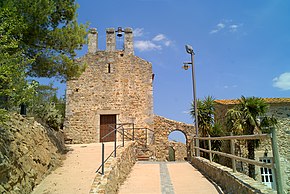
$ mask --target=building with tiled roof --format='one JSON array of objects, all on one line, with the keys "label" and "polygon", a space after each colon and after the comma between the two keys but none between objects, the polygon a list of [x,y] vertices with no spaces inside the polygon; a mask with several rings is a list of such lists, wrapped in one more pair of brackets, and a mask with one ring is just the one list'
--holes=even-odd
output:
[{"label": "building with tiled roof", "polygon": [[[264,100],[268,103],[271,104],[289,103],[290,103],[290,98],[261,98]],[[221,104],[229,105],[234,104],[232,105],[237,104],[239,103],[239,100],[235,99],[225,99],[221,100],[215,100],[216,103]]]},{"label": "building with tiled roof", "polygon": [[[262,98],[269,104],[269,108],[267,114],[269,116],[274,116],[278,121],[278,125],[276,128],[278,141],[280,160],[281,171],[284,182],[283,183],[286,190],[290,192],[290,164],[289,166],[290,156],[289,148],[290,140],[290,98]],[[225,126],[226,116],[227,111],[232,108],[239,103],[239,99],[230,99],[228,100],[215,100],[215,120],[219,122],[223,125],[225,130],[226,130]],[[266,159],[270,161],[273,159],[271,148],[266,146],[271,144],[266,142],[261,142],[260,146],[255,152],[256,160],[262,160]],[[256,176],[257,180],[263,182],[263,177],[260,170],[257,166],[256,169],[257,174]],[[245,154],[247,149],[240,143],[240,150],[244,150]],[[223,150],[229,148],[225,143],[223,148]],[[271,181],[272,187],[276,188],[274,187],[275,183]],[[273,171],[267,171],[270,173]],[[244,151],[240,151],[241,153]]]}]

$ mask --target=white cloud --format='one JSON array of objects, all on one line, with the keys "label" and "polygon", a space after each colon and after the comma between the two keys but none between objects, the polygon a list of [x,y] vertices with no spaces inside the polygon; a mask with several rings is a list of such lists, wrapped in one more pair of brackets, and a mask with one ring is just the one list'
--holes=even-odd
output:
[{"label": "white cloud", "polygon": [[165,46],[170,46],[172,43],[172,41],[168,40],[167,39],[164,43]]},{"label": "white cloud", "polygon": [[216,33],[223,29],[223,27],[224,29],[226,25],[224,23],[220,23],[216,25],[215,29],[214,29],[209,33],[211,34]]},{"label": "white cloud", "polygon": [[224,89],[235,88],[237,88],[237,85],[233,85],[229,86],[230,85],[224,85],[224,87],[223,85]]},{"label": "white cloud", "polygon": [[161,42],[163,44],[168,47],[169,46],[172,44],[172,41],[167,38],[164,34],[159,34],[157,35],[151,40],[157,42]]},{"label": "white cloud", "polygon": [[156,41],[161,41],[166,39],[165,35],[163,34],[159,34],[157,35],[151,40]]},{"label": "white cloud", "polygon": [[210,32],[210,34],[214,34],[219,32],[223,30],[224,32],[224,30],[234,33],[232,32],[237,32],[238,30],[242,25],[243,24],[234,24],[232,20],[223,20],[223,22],[218,23]]},{"label": "white cloud", "polygon": [[137,28],[133,30],[133,33],[134,37],[139,37],[143,36],[144,32],[144,29],[142,28]]},{"label": "white cloud", "polygon": [[145,41],[139,40],[141,41],[135,41],[134,47],[139,50],[142,51],[158,50],[161,50],[162,48],[161,46],[156,44],[151,41]]},{"label": "white cloud", "polygon": [[229,26],[230,32],[236,32],[239,26],[235,24]]},{"label": "white cloud", "polygon": [[290,72],[286,72],[282,74],[278,77],[275,77],[273,80],[273,86],[283,90],[290,90]]},{"label": "white cloud", "polygon": [[219,29],[223,29],[225,26],[226,25],[222,23],[218,23],[220,24],[217,24],[217,28]]}]

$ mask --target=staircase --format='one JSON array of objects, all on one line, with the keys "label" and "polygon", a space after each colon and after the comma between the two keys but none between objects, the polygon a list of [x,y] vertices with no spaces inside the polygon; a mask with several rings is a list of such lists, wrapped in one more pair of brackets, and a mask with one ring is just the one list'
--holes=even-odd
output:
[{"label": "staircase", "polygon": [[137,160],[140,161],[148,161],[152,160],[153,152],[149,149],[147,145],[141,145],[143,146],[138,146],[137,151]]}]

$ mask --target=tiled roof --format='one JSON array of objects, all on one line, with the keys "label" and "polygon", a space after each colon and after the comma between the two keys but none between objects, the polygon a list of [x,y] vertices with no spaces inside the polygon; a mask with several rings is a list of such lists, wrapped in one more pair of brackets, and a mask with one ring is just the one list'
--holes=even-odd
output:
[{"label": "tiled roof", "polygon": [[[272,104],[281,103],[290,103],[290,98],[261,98],[263,99],[268,103]],[[238,104],[239,102],[239,100],[235,99],[231,99],[227,100],[225,99],[223,100],[215,100],[216,103],[226,105],[231,105]]]}]

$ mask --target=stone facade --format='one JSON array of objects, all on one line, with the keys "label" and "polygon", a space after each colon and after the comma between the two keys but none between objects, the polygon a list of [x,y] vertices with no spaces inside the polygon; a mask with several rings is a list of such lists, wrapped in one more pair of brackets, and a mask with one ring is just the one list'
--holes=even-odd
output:
[{"label": "stone facade", "polygon": [[105,51],[99,51],[97,46],[98,36],[96,29],[91,29],[88,36],[88,53],[83,57],[78,59],[78,63],[85,63],[87,67],[80,77],[76,79],[67,81],[66,102],[66,108],[65,133],[68,138],[71,138],[73,143],[83,143],[100,142],[100,119],[101,115],[116,115],[116,123],[130,123],[134,122],[136,128],[147,128],[152,129],[153,123],[153,111],[152,64],[134,55],[133,46],[133,36],[132,29],[127,28],[121,32],[124,33],[124,50],[116,50],[116,32],[112,27],[106,30],[107,37],[106,42],[107,47]]},{"label": "stone facade", "polygon": [[[290,98],[263,98],[269,105],[269,110],[267,113],[268,116],[273,116],[278,119],[278,125],[276,129],[277,131],[278,144],[280,159],[280,163],[283,183],[284,193],[290,193],[290,164],[289,166],[290,158],[289,146],[290,140]],[[232,108],[239,102],[236,100],[216,100],[216,112],[215,119],[223,123],[224,125],[225,119],[225,115],[228,109]],[[261,142],[261,143],[255,154],[256,156],[256,160],[262,159],[266,154],[269,159],[273,157],[270,140],[265,140]],[[246,156],[247,152],[245,150],[246,148],[241,144],[240,155]],[[256,167],[256,174],[257,172],[256,178],[261,181],[261,176],[259,167]]]},{"label": "stone facade", "polygon": [[176,131],[180,131],[185,134],[186,140],[186,145],[187,155],[188,157],[190,155],[189,150],[189,146],[191,139],[195,134],[195,129],[193,125],[188,124],[172,120],[159,116],[155,115],[154,118],[154,143],[153,143],[155,155],[156,159],[162,161],[168,160],[169,153],[168,152],[170,144],[170,142],[168,139],[168,135],[172,132],[178,130]]}]

